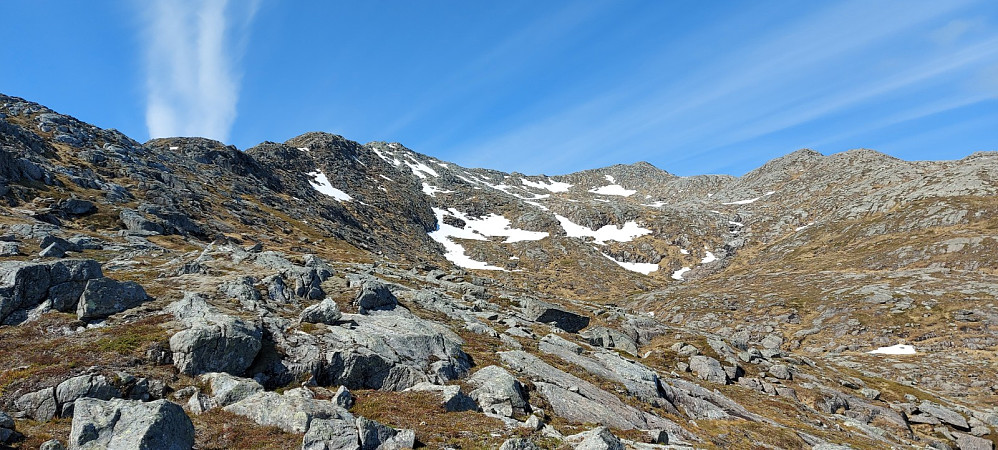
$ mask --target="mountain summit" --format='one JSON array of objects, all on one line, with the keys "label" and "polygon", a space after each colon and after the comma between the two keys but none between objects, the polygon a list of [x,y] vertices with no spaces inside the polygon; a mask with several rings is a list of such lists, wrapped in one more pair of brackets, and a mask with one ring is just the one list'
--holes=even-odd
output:
[{"label": "mountain summit", "polygon": [[98,128],[23,99],[0,96],[0,444],[33,449],[53,438],[73,448],[596,448],[993,448],[998,432],[998,282],[998,152],[981,152],[958,161],[904,161],[865,148],[825,156],[807,148],[773,160],[741,177],[710,175],[679,177],[643,161],[550,177],[462,167],[390,142],[358,143],[337,135],[312,131],[282,143],[265,142],[245,151],[203,138],[165,138],[139,143],[115,130]]}]

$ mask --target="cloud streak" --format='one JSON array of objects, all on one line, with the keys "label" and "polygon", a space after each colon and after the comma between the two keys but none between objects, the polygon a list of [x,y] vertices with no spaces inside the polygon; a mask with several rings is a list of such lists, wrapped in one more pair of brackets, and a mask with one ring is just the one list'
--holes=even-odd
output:
[{"label": "cloud streak", "polygon": [[247,39],[250,24],[259,5],[259,1],[242,1],[230,3],[226,0],[152,0],[144,12],[144,46],[146,74],[146,123],[151,138],[177,136],[199,136],[225,141],[236,117],[241,75],[238,65]]}]

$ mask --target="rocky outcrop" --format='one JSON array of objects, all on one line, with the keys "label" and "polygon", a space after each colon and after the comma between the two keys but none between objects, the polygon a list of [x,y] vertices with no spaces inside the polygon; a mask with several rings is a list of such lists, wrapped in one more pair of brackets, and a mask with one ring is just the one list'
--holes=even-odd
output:
[{"label": "rocky outcrop", "polygon": [[525,318],[532,321],[542,323],[551,324],[570,333],[575,333],[589,325],[590,318],[567,310],[547,302],[528,297],[520,299],[521,310]]},{"label": "rocky outcrop", "polygon": [[69,441],[69,449],[96,449],[101,448],[129,450],[151,450],[155,449],[170,450],[189,450],[193,448],[195,431],[192,422],[178,405],[162,400],[145,403],[137,401],[115,399],[106,401],[88,398],[83,398],[76,401],[75,409]]},{"label": "rocky outcrop", "polygon": [[674,425],[659,417],[644,413],[622,402],[618,397],[603,390],[586,381],[555,368],[536,357],[523,351],[500,352],[501,360],[511,368],[529,378],[535,385],[539,394],[543,396],[551,406],[554,413],[564,419],[580,423],[596,423],[620,429],[670,428]]},{"label": "rocky outcrop", "polygon": [[300,388],[287,391],[283,395],[272,392],[260,392],[224,408],[228,411],[246,417],[261,425],[274,426],[289,432],[304,433],[303,448],[310,449],[338,449],[343,448],[376,449],[393,449],[412,448],[415,444],[415,433],[410,430],[398,430],[361,417],[356,417],[332,401],[315,399],[310,391]]},{"label": "rocky outcrop", "polygon": [[[45,301],[49,301],[52,309],[65,312],[76,311],[77,305],[89,282],[94,281],[100,283],[114,283],[114,281],[103,277],[100,264],[94,260],[78,259],[70,259],[43,263],[19,262],[0,262],[0,322],[6,320],[12,313],[34,307]],[[91,299],[98,299],[97,295],[91,295]],[[99,300],[108,301],[109,299],[101,297]]]},{"label": "rocky outcrop", "polygon": [[173,354],[173,361],[178,370],[186,374],[197,374],[209,372],[225,372],[240,376],[253,362],[262,345],[262,330],[256,324],[221,312],[207,303],[203,296],[188,292],[182,300],[173,303],[166,309],[187,327],[170,337],[170,348]]}]

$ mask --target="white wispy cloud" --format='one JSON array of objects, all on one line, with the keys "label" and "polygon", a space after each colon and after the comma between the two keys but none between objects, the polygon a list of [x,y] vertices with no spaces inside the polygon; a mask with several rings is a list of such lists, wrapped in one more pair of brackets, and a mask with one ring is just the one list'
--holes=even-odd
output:
[{"label": "white wispy cloud", "polygon": [[[471,165],[494,165],[505,149],[528,149],[519,161],[545,171],[580,159],[591,165],[616,161],[633,154],[636,146],[679,161],[817,120],[874,105],[901,92],[925,90],[940,83],[953,83],[995,60],[997,53],[993,38],[972,34],[973,28],[961,24],[940,28],[935,24],[973,3],[968,1],[906,4],[905,8],[881,7],[858,0],[847,3],[828,5],[762,35],[733,44],[700,67],[677,68],[666,58],[649,64],[650,70],[636,74],[616,87],[527,122],[481,142],[468,144],[465,153]],[[933,33],[928,40],[961,41],[960,48],[924,46],[917,54],[891,51],[923,38],[927,27],[946,31]],[[970,104],[987,97],[979,92],[954,92],[946,103]],[[698,43],[697,36],[685,36],[683,42]],[[925,97],[926,104],[935,101],[935,97]]]},{"label": "white wispy cloud", "polygon": [[150,137],[198,136],[225,141],[236,117],[241,77],[239,66],[250,24],[260,1],[194,0],[151,0],[144,12],[144,52],[147,75],[146,82],[147,98],[146,121]]}]

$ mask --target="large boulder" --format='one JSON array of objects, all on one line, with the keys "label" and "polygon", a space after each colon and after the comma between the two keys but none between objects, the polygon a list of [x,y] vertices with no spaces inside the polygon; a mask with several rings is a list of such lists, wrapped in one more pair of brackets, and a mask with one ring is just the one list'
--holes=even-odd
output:
[{"label": "large boulder", "polygon": [[0,444],[11,442],[18,438],[19,436],[15,429],[15,422],[11,417],[0,410]]},{"label": "large boulder", "polygon": [[356,424],[362,450],[397,450],[413,448],[415,445],[415,434],[413,430],[398,430],[374,421],[361,417],[357,417]]},{"label": "large boulder", "polygon": [[107,278],[99,278],[88,281],[79,300],[76,312],[80,320],[88,320],[101,319],[140,305],[150,299],[145,290],[136,282],[122,282]]},{"label": "large boulder", "polygon": [[163,234],[167,230],[160,224],[148,219],[142,214],[137,211],[129,209],[124,209],[120,211],[119,217],[126,230],[139,233],[148,234]]},{"label": "large boulder", "polygon": [[60,411],[60,417],[69,417],[73,416],[75,403],[78,399],[85,398],[94,398],[102,400],[109,400],[113,398],[118,398],[122,396],[121,391],[111,383],[109,379],[103,375],[82,375],[65,380],[57,386],[55,392]]},{"label": "large boulder", "polygon": [[321,302],[310,306],[304,309],[300,315],[300,322],[316,323],[320,323],[332,325],[343,316],[336,302],[333,299],[327,298]]},{"label": "large boulder", "polygon": [[194,444],[195,431],[192,422],[179,405],[163,400],[145,402],[115,399],[106,401],[88,398],[82,398],[76,401],[69,442],[69,449],[172,450],[190,450]]},{"label": "large boulder", "polygon": [[708,356],[698,355],[690,356],[689,362],[690,368],[700,379],[721,384],[726,384],[728,380],[727,374],[717,360]]},{"label": "large boulder", "polygon": [[610,430],[605,427],[600,427],[589,431],[566,437],[566,441],[572,444],[575,450],[624,450],[624,446],[620,440]]},{"label": "large boulder", "polygon": [[354,303],[360,313],[365,314],[371,311],[378,310],[389,310],[395,308],[398,303],[397,299],[388,286],[377,280],[372,279],[364,281],[359,292],[355,298]]},{"label": "large boulder", "polygon": [[187,327],[170,338],[170,348],[173,354],[174,365],[180,372],[192,375],[209,372],[225,372],[235,375],[242,375],[252,363],[262,345],[262,329],[254,323],[222,313],[217,309],[208,305],[205,299],[198,294],[187,293],[183,299],[168,306],[167,310]]},{"label": "large boulder", "polygon": [[49,287],[51,283],[49,271],[49,265],[23,262],[1,262],[0,267],[0,323],[12,313],[18,310],[32,307],[38,304],[47,297]]},{"label": "large boulder", "polygon": [[315,418],[310,423],[308,429],[303,438],[302,450],[356,450],[360,448],[358,433],[355,422],[347,420]]},{"label": "large boulder", "polygon": [[469,393],[485,414],[492,414],[504,417],[511,417],[528,412],[529,406],[523,394],[523,387],[519,381],[503,368],[498,366],[488,366],[478,370],[465,381],[470,385],[476,388]]},{"label": "large boulder", "polygon": [[38,421],[48,421],[55,417],[59,411],[58,405],[55,394],[55,388],[47,388],[25,394],[18,398],[14,403],[16,409],[24,413],[29,417]]},{"label": "large boulder", "polygon": [[520,298],[521,309],[525,317],[529,320],[541,323],[551,324],[567,332],[574,333],[588,326],[591,318],[571,312],[550,303],[531,298]]},{"label": "large boulder", "polygon": [[264,387],[254,380],[246,378],[236,377],[226,373],[220,373],[214,372],[201,375],[197,379],[207,386],[210,392],[212,401],[214,405],[221,407],[227,406],[264,391]]},{"label": "large boulder", "polygon": [[331,401],[315,399],[309,390],[301,388],[287,390],[283,395],[272,391],[260,392],[223,408],[227,411],[248,418],[259,424],[267,426],[274,426],[291,433],[306,433],[314,419],[323,419],[353,422],[354,417],[343,408]]},{"label": "large boulder", "polygon": [[52,303],[52,308],[62,312],[75,312],[79,301],[89,281],[103,278],[101,267],[97,261],[86,259],[68,259],[50,263],[50,284],[48,296]]},{"label": "large boulder", "polygon": [[437,394],[441,400],[441,406],[448,412],[471,411],[477,411],[478,408],[474,400],[462,391],[459,385],[438,385],[426,382],[422,382],[405,390],[409,392],[432,392]]}]

